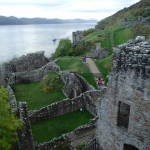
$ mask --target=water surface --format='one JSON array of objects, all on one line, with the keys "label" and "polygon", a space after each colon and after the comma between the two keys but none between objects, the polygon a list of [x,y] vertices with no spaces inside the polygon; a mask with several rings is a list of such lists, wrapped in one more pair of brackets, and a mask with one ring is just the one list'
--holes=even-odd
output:
[{"label": "water surface", "polygon": [[[94,27],[96,25],[94,24],[75,23],[77,24],[54,24],[34,25],[14,25],[0,26],[0,62],[3,62],[22,55],[25,54],[38,51],[45,51],[46,56],[50,56],[55,50],[58,44],[59,40],[63,38],[67,38],[72,39],[72,32],[75,31],[79,30],[83,30]],[[53,39],[57,39],[57,41],[53,43]]]}]

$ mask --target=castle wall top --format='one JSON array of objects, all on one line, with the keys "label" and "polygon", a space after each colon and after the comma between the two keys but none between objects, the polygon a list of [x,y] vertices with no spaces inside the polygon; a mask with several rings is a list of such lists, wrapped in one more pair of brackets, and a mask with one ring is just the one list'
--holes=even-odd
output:
[{"label": "castle wall top", "polygon": [[113,71],[117,72],[122,71],[126,71],[130,69],[133,70],[135,70],[137,75],[141,74],[149,78],[150,76],[150,40],[145,40],[145,37],[141,36],[139,36],[134,40],[130,40],[126,43],[118,46],[119,47],[114,48],[113,65]]}]

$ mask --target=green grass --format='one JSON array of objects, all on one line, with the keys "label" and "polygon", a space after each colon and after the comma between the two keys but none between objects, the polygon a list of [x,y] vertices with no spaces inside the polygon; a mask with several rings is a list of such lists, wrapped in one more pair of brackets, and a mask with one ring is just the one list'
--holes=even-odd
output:
[{"label": "green grass", "polygon": [[54,102],[59,101],[65,98],[65,97],[60,88],[56,88],[51,90],[52,91],[46,92],[42,89],[41,84],[40,82],[33,82],[35,83],[20,84],[16,84],[15,87],[15,93],[17,101],[26,101],[28,105],[29,110],[39,109],[40,108],[50,104]]},{"label": "green grass", "polygon": [[127,42],[128,40],[133,38],[133,34],[131,30],[131,28],[121,28],[117,30],[114,32],[114,39],[115,45],[117,45]]},{"label": "green grass", "polygon": [[78,57],[72,57],[66,56],[64,57],[60,57],[57,62],[58,65],[60,66],[61,70],[68,70],[73,71],[78,73],[82,76],[87,80],[89,84],[93,85],[96,88],[97,87],[93,74],[92,74],[87,66],[88,65],[83,64],[80,58]]},{"label": "green grass", "polygon": [[107,84],[108,81],[107,74],[108,76],[111,71],[112,65],[112,56],[110,55],[109,57],[102,59],[97,59],[95,62],[98,68],[102,74],[102,75],[106,82]]},{"label": "green grass", "polygon": [[42,121],[35,123],[32,124],[32,129],[34,140],[38,142],[39,143],[46,141],[48,141],[52,139],[53,138],[58,137],[63,134],[69,132],[73,130],[77,127],[82,125],[88,123],[89,120],[93,118],[93,116],[87,112],[85,110],[84,112],[78,111],[74,111],[76,112],[68,113],[66,114],[58,117],[52,118],[51,119]]}]

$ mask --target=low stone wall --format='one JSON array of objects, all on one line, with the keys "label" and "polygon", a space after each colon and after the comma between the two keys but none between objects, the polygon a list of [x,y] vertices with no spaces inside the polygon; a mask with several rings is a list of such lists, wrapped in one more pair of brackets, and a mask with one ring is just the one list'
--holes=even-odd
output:
[{"label": "low stone wall", "polygon": [[24,55],[18,58],[15,58],[8,62],[4,64],[5,66],[5,71],[9,73],[12,72],[20,72],[29,71],[40,68],[44,65],[46,65],[49,61],[44,55],[44,51],[39,51],[41,52],[31,53],[30,53],[26,55]]},{"label": "low stone wall", "polygon": [[19,118],[23,121],[23,125],[22,130],[21,128],[18,132],[19,141],[18,142],[18,149],[21,150],[33,150],[35,149],[33,139],[31,127],[30,122],[28,116],[27,107],[26,102],[20,102],[19,105],[18,110],[18,114]]},{"label": "low stone wall", "polygon": [[101,96],[102,92],[103,91],[95,90],[93,91],[88,91],[75,98],[71,99],[66,99],[62,101],[57,102],[42,108],[40,110],[36,110],[30,113],[29,117],[31,122],[35,122],[43,120],[47,120],[47,119],[62,115],[67,114],[65,113],[73,112],[81,108],[85,108],[86,109],[92,114],[96,116],[97,115],[96,108],[96,104],[99,97]]},{"label": "low stone wall", "polygon": [[36,147],[36,150],[58,150],[64,147],[69,147],[74,148],[82,144],[86,144],[92,141],[95,137],[95,130],[97,118],[93,118],[95,119],[89,120],[91,121],[87,124],[77,128],[71,132],[68,133],[63,135],[48,142],[47,142],[40,144]]},{"label": "low stone wall", "polygon": [[86,124],[77,128],[71,132],[66,134],[66,136],[70,139],[71,143],[70,142],[71,147],[75,148],[76,147],[80,145],[85,145],[90,142],[94,139],[95,139],[96,131],[96,124],[97,118],[93,118],[95,119],[91,119],[88,124]]},{"label": "low stone wall", "polygon": [[42,67],[38,69],[34,70],[27,72],[29,71],[23,72],[18,72],[10,74],[7,80],[8,80],[8,84],[23,83],[35,82],[39,81],[46,75],[50,72],[59,72],[60,70],[60,68],[53,62],[49,62],[49,63]]},{"label": "low stone wall", "polygon": [[17,108],[17,103],[15,95],[12,88],[8,85],[7,88],[9,96],[9,104],[10,104],[13,111],[16,112],[17,112],[18,106]]},{"label": "low stone wall", "polygon": [[37,146],[35,149],[36,150],[61,150],[61,148],[68,147],[70,146],[70,140],[65,136],[67,135],[62,135],[64,136],[61,136],[52,140],[48,142],[43,143],[38,145]]},{"label": "low stone wall", "polygon": [[81,98],[82,97],[77,97],[79,98],[70,99],[66,99],[62,101],[55,103],[52,104],[42,108],[39,110],[33,111],[29,116],[31,122],[35,122],[43,120],[47,120],[47,119],[55,117],[66,114],[67,113],[75,111],[83,107],[84,107],[83,102]]}]

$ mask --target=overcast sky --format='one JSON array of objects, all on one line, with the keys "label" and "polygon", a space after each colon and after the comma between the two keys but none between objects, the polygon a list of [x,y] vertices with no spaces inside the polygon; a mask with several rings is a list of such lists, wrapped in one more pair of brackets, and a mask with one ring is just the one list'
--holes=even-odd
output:
[{"label": "overcast sky", "polygon": [[141,0],[0,0],[0,15],[8,16],[25,17],[34,17],[55,18],[60,18],[64,19],[75,18],[92,19],[91,18],[95,19],[100,20],[108,16],[125,7],[127,7]]}]

